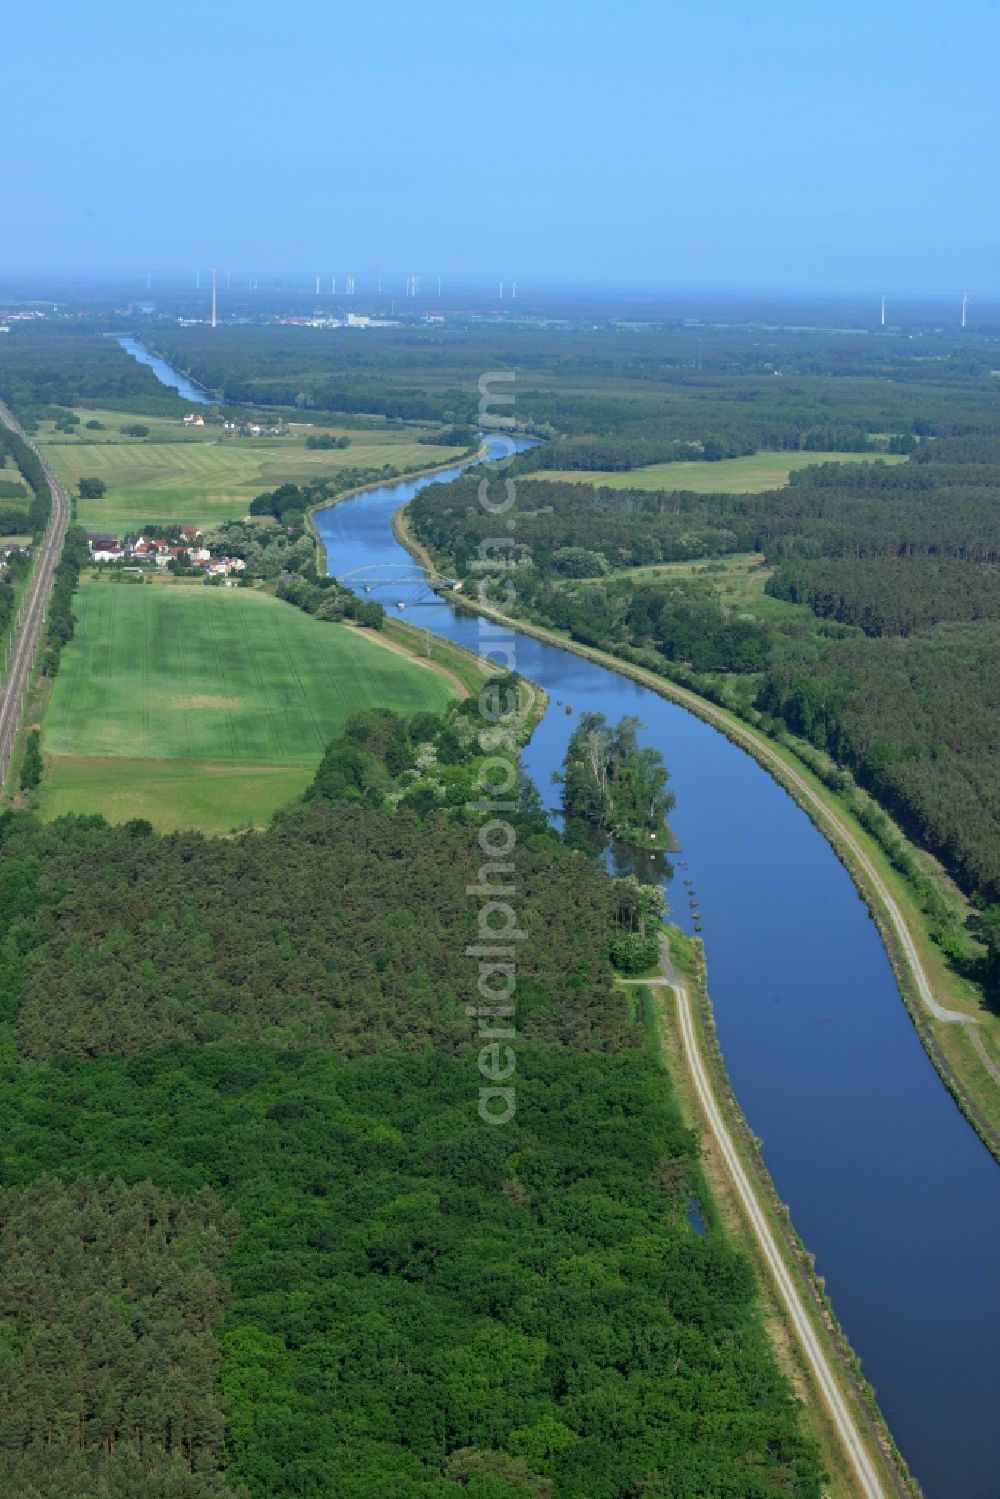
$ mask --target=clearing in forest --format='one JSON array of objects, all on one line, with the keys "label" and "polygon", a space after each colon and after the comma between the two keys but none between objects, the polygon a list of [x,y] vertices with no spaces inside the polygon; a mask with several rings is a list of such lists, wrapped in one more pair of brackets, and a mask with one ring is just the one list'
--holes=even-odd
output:
[{"label": "clearing in forest", "polygon": [[587,482],[614,489],[684,490],[697,493],[757,493],[787,485],[792,471],[824,463],[877,462],[896,463],[907,461],[903,456],[878,453],[761,451],[750,456],[716,461],[683,461],[650,465],[625,471],[567,470],[551,471],[542,469],[531,473],[530,478],[566,482]]}]

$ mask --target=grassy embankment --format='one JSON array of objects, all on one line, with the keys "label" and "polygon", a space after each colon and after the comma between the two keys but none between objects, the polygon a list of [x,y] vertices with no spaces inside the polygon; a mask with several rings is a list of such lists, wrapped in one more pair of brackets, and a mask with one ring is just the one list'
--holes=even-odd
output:
[{"label": "grassy embankment", "polygon": [[207,588],[198,583],[128,584],[84,580],[76,597],[77,630],[66,649],[43,719],[44,774],[39,809],[48,818],[67,812],[100,812],[113,821],[146,816],[157,828],[197,827],[213,833],[262,823],[305,789],[327,745],[353,711],[388,704],[400,712],[439,711],[462,691],[458,682],[415,655],[389,648],[376,634],[318,620],[257,590]]},{"label": "grassy embankment", "polygon": [[[77,501],[77,520],[88,530],[118,533],[155,521],[197,524],[203,528],[245,515],[253,496],[287,482],[300,483],[334,476],[347,469],[380,469],[387,464],[401,470],[445,461],[462,451],[420,444],[421,429],[391,425],[361,429],[294,424],[291,437],[247,438],[226,436],[218,425],[186,430],[176,420],[80,408],[81,425],[73,436],[55,431],[52,422],[42,423],[33,441],[74,497],[80,477],[99,477],[109,486],[103,499]],[[305,437],[322,429],[323,434],[348,437],[351,445],[344,449],[309,449]],[[123,436],[120,427],[136,423],[149,427],[148,438]],[[82,424],[88,420],[102,420],[105,430],[90,431]]]},{"label": "grassy embankment", "polygon": [[[813,1325],[827,1352],[842,1394],[850,1405],[870,1456],[876,1461],[887,1494],[909,1495],[918,1493],[828,1299],[808,1251],[797,1236],[729,1082],[714,1028],[702,944],[671,925],[668,932],[671,959],[690,996],[697,1041],[730,1133],[787,1268],[797,1285]],[[702,1144],[702,1183],[695,1186],[706,1228],[733,1234],[752,1256],[767,1330],[783,1368],[803,1406],[804,1423],[819,1444],[830,1475],[830,1499],[850,1499],[857,1491],[854,1473],[756,1237],[748,1222],[730,1173],[704,1117],[682,1044],[672,988],[660,986],[641,988],[643,1013],[652,1049],[662,1061],[686,1122],[698,1131]]]},{"label": "grassy embankment", "polygon": [[749,456],[712,462],[686,461],[649,465],[624,471],[568,470],[538,470],[531,473],[530,478],[566,482],[589,482],[596,486],[617,489],[684,490],[697,493],[756,493],[788,485],[790,473],[816,464],[882,461],[888,463],[906,462],[905,456],[879,453],[813,452],[780,452],[762,451]]}]

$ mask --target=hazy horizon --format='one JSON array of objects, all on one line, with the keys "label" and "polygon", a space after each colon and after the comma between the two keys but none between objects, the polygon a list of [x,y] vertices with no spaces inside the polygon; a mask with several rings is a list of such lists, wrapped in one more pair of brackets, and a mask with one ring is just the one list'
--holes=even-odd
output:
[{"label": "hazy horizon", "polygon": [[990,0],[969,0],[958,18],[926,4],[887,4],[876,11],[850,0],[831,19],[781,0],[724,0],[698,13],[630,0],[610,14],[594,3],[550,5],[540,14],[523,0],[481,12],[445,2],[341,14],[306,0],[290,0],[279,16],[256,0],[236,8],[211,1],[187,21],[111,0],[96,9],[9,0],[5,13],[8,119],[25,122],[4,166],[9,231],[1,255],[6,274],[164,273],[162,268],[298,266],[341,276],[394,266],[447,278],[665,292],[857,295],[862,290],[990,295],[1000,240],[1000,208],[989,188],[998,113],[993,79],[998,15]]},{"label": "hazy horizon", "polygon": [[[877,312],[880,296],[886,295],[888,310],[894,304],[959,303],[964,293],[972,305],[1000,305],[1000,286],[988,291],[967,283],[901,288],[876,282],[841,286],[794,284],[766,286],[732,283],[709,284],[632,281],[598,278],[516,280],[518,301],[602,298],[667,302],[746,300],[767,303],[870,304]],[[356,298],[403,298],[407,276],[413,272],[420,278],[419,302],[436,301],[436,272],[416,266],[411,273],[395,267],[381,273],[341,265],[336,270],[337,292],[331,294],[331,270],[258,266],[233,268],[220,264],[217,268],[220,298],[226,294],[225,276],[231,272],[233,297],[246,294],[248,278],[255,277],[260,293],[278,291],[311,296],[316,273],[321,277],[320,298],[343,300],[345,276],[356,280]],[[112,290],[156,293],[157,285],[174,295],[195,290],[195,276],[200,272],[200,293],[209,295],[212,264],[205,260],[199,265],[166,268],[131,266],[102,268],[62,266],[42,268],[0,262],[0,278],[9,283],[36,282],[50,288],[59,282]],[[484,272],[442,276],[442,296],[497,299],[500,280],[504,286],[504,300],[510,300],[512,279]]]}]

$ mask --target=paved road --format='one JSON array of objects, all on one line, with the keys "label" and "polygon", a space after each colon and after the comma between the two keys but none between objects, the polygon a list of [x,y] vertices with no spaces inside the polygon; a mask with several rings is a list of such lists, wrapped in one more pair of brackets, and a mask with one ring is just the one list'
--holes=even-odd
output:
[{"label": "paved road", "polygon": [[858,1426],[836,1380],[827,1353],[807,1311],[803,1297],[789,1271],[751,1181],[744,1168],[718,1104],[697,1040],[687,988],[671,966],[666,940],[661,938],[661,960],[665,977],[651,982],[672,986],[677,999],[680,1034],[691,1076],[706,1120],[764,1256],[792,1326],[826,1404],[857,1480],[857,1493],[868,1499],[885,1499],[885,1492],[860,1434]]},{"label": "paved road", "polygon": [[[14,639],[7,671],[0,686],[0,785],[6,780],[25,697],[39,643],[50,596],[55,568],[58,562],[69,520],[70,508],[66,493],[44,462],[40,459],[52,492],[52,513],[42,543],[36,555],[28,589],[19,612],[19,622]],[[0,422],[26,440],[25,435],[8,409],[0,402]]]}]

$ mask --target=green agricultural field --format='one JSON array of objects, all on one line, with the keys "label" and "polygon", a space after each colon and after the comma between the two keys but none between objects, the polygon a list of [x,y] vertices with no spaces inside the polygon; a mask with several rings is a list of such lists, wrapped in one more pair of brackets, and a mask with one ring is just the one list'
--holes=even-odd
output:
[{"label": "green agricultural field", "polygon": [[756,493],[787,485],[791,471],[822,463],[876,461],[895,463],[907,461],[902,455],[824,452],[774,452],[762,451],[750,456],[715,462],[678,462],[652,465],[616,472],[539,470],[531,475],[532,479],[584,482],[615,489],[686,490],[698,493]]},{"label": "green agricultural field", "polygon": [[94,580],[82,583],[75,602],[76,634],[65,650],[43,722],[43,815],[54,816],[66,810],[103,813],[112,820],[145,815],[159,827],[194,826],[215,830],[262,822],[304,788],[330,739],[338,734],[350,712],[385,704],[402,713],[442,709],[456,694],[450,682],[437,671],[388,647],[367,632],[318,620],[264,593],[241,589],[113,584]]},{"label": "green agricultural field", "polygon": [[[332,475],[349,468],[432,466],[447,462],[461,450],[419,443],[420,429],[385,426],[369,430],[295,425],[294,436],[278,438],[240,438],[224,436],[219,426],[185,430],[177,421],[80,408],[81,421],[96,419],[105,423],[105,431],[89,432],[80,426],[77,437],[55,432],[51,422],[43,423],[35,439],[41,451],[72,494],[81,476],[102,477],[109,489],[101,500],[79,500],[78,522],[89,530],[118,533],[156,520],[208,526],[245,515],[254,495],[285,482],[302,482]],[[349,436],[351,446],[342,450],[307,449],[304,438],[312,431]],[[135,421],[150,427],[149,438],[125,438],[118,429]]]},{"label": "green agricultural field", "polygon": [[143,817],[162,833],[192,827],[209,834],[223,834],[242,827],[263,825],[278,811],[302,795],[312,778],[313,768],[285,765],[234,766],[218,762],[61,756],[48,758],[41,800],[42,815],[48,820],[65,814],[100,813],[114,823]]},{"label": "green agricultural field", "polygon": [[[150,442],[171,441],[196,442],[209,440],[220,435],[220,428],[185,428],[178,417],[151,416],[114,409],[82,407],[73,408],[80,421],[71,434],[56,429],[55,418],[41,420],[33,437],[36,442],[85,447],[92,444],[107,445],[128,445],[141,440]],[[147,439],[138,439],[122,432],[121,427],[139,423],[150,429]],[[99,421],[102,425],[101,430],[89,430],[85,424],[91,421]]]}]

